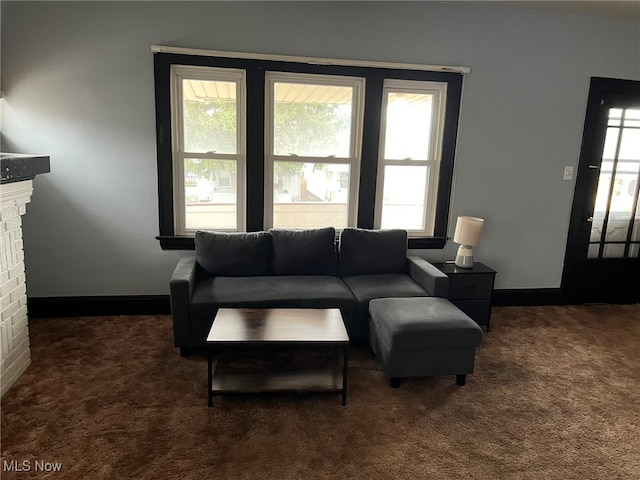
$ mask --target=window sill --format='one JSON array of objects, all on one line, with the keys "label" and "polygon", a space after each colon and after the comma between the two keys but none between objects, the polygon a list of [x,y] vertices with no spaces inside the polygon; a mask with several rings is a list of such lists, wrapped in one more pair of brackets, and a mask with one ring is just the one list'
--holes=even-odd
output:
[{"label": "window sill", "polygon": [[156,239],[159,240],[161,249],[164,250],[195,250],[194,236],[157,236]]},{"label": "window sill", "polygon": [[418,238],[408,238],[408,249],[441,249],[445,247],[446,241],[446,237],[422,237]]},{"label": "window sill", "polygon": [[[194,236],[157,236],[156,239],[159,240],[160,244],[162,250],[195,250]],[[421,238],[408,238],[408,249],[443,249],[447,241],[445,237],[423,237]]]}]

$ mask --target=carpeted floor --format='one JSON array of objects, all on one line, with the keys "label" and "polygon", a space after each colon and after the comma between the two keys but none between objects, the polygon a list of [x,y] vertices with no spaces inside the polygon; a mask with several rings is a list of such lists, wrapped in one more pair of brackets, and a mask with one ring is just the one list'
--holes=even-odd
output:
[{"label": "carpeted floor", "polygon": [[[369,348],[351,348],[348,405],[342,408],[339,395],[298,395],[231,397],[216,398],[214,407],[207,408],[205,357],[197,356],[184,360],[172,346],[172,328],[169,316],[113,317],[31,320],[32,365],[2,399],[2,470],[11,461],[29,461],[32,472],[2,472],[1,478],[130,479],[631,479],[640,479],[640,305],[602,306],[569,307],[494,307],[491,330],[476,354],[476,368],[464,387],[456,387],[454,376],[406,380],[399,389],[392,389]],[[62,472],[33,472],[36,461],[62,463]]]}]

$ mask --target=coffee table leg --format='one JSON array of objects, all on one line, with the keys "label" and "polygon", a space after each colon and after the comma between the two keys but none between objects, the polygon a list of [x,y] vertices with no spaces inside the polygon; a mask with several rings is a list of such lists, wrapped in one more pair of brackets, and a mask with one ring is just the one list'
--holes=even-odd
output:
[{"label": "coffee table leg", "polygon": [[342,398],[342,406],[346,406],[347,386],[348,364],[348,344],[344,346],[343,363],[343,375]]},{"label": "coffee table leg", "polygon": [[212,348],[210,345],[208,348],[208,406],[211,407],[212,405],[213,396],[212,387],[212,359],[213,355],[212,352]]}]

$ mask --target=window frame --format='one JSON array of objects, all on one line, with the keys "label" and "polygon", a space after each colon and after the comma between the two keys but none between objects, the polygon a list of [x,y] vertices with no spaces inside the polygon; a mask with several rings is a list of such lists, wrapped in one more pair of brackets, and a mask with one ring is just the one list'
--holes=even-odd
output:
[{"label": "window frame", "polygon": [[[356,227],[374,229],[374,222],[380,125],[384,79],[447,82],[447,93],[442,143],[442,157],[439,175],[434,236],[409,238],[409,249],[441,249],[446,245],[452,187],[453,169],[462,94],[463,76],[469,69],[443,67],[433,70],[427,66],[400,64],[376,64],[369,62],[339,60],[334,63],[299,57],[264,56],[226,52],[196,51],[166,47],[154,47],[154,77],[156,112],[156,132],[158,191],[159,242],[162,249],[180,249],[189,250],[194,248],[193,236],[176,234],[174,226],[171,113],[170,67],[175,64],[208,67],[245,69],[247,90],[245,217],[245,230],[249,232],[264,230],[266,225],[264,220],[265,84],[265,71],[274,71],[360,77],[364,77],[366,82],[362,136],[362,158],[360,166],[359,192]],[[255,136],[250,132],[261,132]]]},{"label": "window frame", "polygon": [[[378,164],[378,170],[374,224],[375,228],[382,228],[382,218],[385,172],[385,166],[427,166],[428,175],[425,189],[423,222],[424,228],[420,230],[412,229],[407,229],[409,237],[426,237],[433,236],[435,226],[437,202],[437,195],[439,184],[440,169],[442,161],[442,144],[446,114],[447,83],[443,82],[385,79],[383,87],[383,93]],[[420,159],[393,159],[385,157],[388,99],[390,93],[404,93],[431,94],[433,98],[432,104],[429,149],[426,160]]]},{"label": "window frame", "polygon": [[[234,231],[241,232],[245,230],[246,209],[245,204],[246,162],[246,76],[244,70],[226,68],[193,66],[188,65],[171,65],[171,130],[178,135],[172,135],[173,208],[174,230],[177,235],[192,236],[198,229],[188,229],[186,225],[186,204],[184,163],[186,159],[219,160],[232,160],[236,162],[236,229],[215,229],[215,231]],[[184,133],[184,99],[183,80],[222,81],[236,83],[236,154],[223,153],[195,152],[186,151]]]},{"label": "window frame", "polygon": [[[274,227],[274,212],[275,206],[274,191],[275,161],[286,161],[317,164],[321,163],[349,164],[349,190],[347,218],[347,227],[356,227],[362,144],[358,139],[362,138],[362,130],[364,110],[365,78],[358,77],[273,71],[267,71],[265,75],[265,184],[264,220],[265,229]],[[339,86],[351,87],[353,92],[352,101],[350,141],[348,157],[331,156],[327,157],[320,157],[301,155],[278,155],[274,153],[275,139],[275,83],[284,83],[314,85]],[[344,228],[336,226],[337,230]]]}]

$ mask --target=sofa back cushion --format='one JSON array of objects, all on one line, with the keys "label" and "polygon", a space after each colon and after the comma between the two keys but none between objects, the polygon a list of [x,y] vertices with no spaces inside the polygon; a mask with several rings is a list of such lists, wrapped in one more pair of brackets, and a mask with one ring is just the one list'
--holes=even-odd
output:
[{"label": "sofa back cushion", "polygon": [[339,271],[335,239],[335,229],[331,227],[316,229],[303,230],[281,229],[272,229],[268,231],[271,236],[270,274],[275,275],[332,275],[337,276]]},{"label": "sofa back cushion", "polygon": [[195,235],[195,250],[197,262],[212,276],[245,276],[268,275],[269,269],[269,259],[270,237],[266,232],[238,233],[218,233],[198,231]]},{"label": "sofa back cushion", "polygon": [[407,258],[407,231],[398,229],[380,230],[371,230],[351,228],[345,228],[341,234],[339,244],[339,261],[342,276],[395,273],[405,273]]}]

